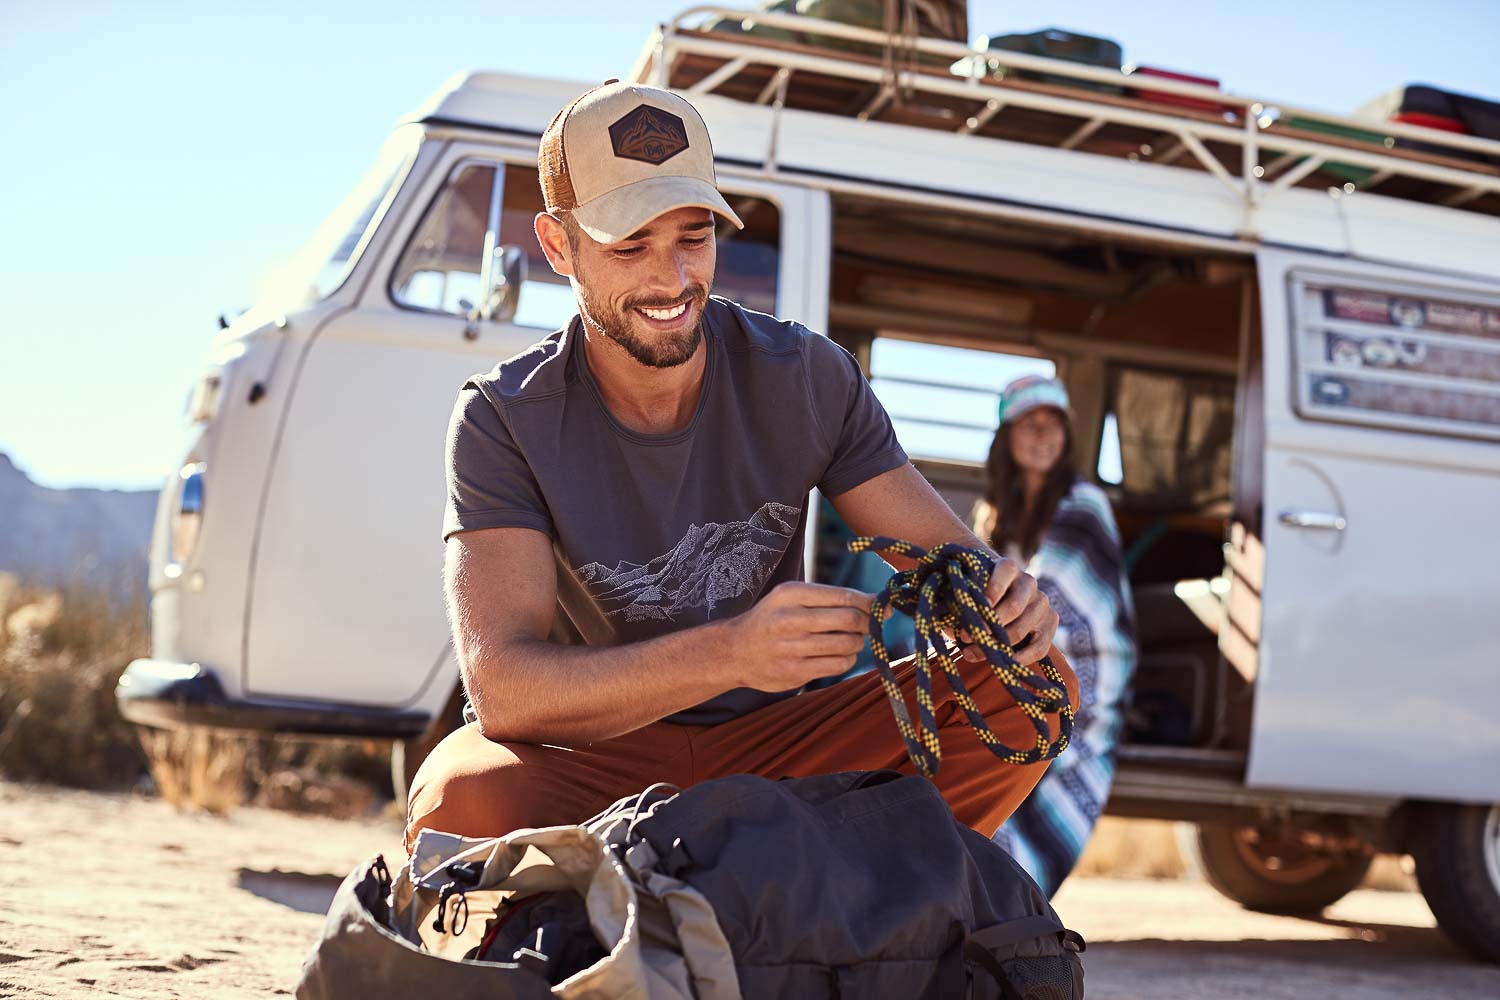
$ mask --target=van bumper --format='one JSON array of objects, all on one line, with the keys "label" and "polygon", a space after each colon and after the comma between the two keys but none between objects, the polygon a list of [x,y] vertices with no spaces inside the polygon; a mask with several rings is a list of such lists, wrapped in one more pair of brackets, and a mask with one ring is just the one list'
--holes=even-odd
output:
[{"label": "van bumper", "polygon": [[132,723],[169,729],[195,725],[224,729],[295,734],[403,739],[419,736],[426,730],[430,718],[426,712],[279,699],[229,699],[214,671],[197,663],[184,663],[148,658],[131,661],[117,684],[116,697],[121,714]]}]

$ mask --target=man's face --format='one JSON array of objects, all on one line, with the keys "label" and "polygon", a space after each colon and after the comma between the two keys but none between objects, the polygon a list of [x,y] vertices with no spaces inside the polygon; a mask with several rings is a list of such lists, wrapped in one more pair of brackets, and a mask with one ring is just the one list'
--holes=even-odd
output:
[{"label": "man's face", "polygon": [[709,209],[690,207],[670,211],[647,222],[642,228],[616,244],[600,244],[579,230],[577,242],[569,248],[566,272],[570,278],[582,316],[592,332],[599,333],[620,345],[639,363],[656,368],[672,368],[692,359],[700,338],[700,323],[715,272],[716,256],[713,213]]}]

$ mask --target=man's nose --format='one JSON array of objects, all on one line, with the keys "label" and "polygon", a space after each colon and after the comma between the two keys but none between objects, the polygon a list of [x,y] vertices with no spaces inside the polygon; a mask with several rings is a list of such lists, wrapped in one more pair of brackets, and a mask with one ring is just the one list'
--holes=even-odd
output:
[{"label": "man's nose", "polygon": [[690,282],[689,277],[689,256],[683,251],[673,246],[660,257],[660,264],[655,273],[657,290],[666,297],[674,299],[680,297]]}]

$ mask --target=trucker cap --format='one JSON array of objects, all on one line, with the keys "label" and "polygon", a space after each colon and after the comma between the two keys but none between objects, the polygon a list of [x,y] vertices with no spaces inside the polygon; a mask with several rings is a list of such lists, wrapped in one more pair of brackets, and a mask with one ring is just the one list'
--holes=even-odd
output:
[{"label": "trucker cap", "polygon": [[712,150],[706,125],[696,109],[684,98],[663,89],[612,80],[581,95],[558,112],[542,137],[538,160],[541,187],[546,210],[566,209],[592,239],[606,244],[621,241],[655,217],[679,207],[699,206],[714,211],[741,229],[745,227],[717,189]]},{"label": "trucker cap", "polygon": [[1055,407],[1067,415],[1069,408],[1069,401],[1066,390],[1060,381],[1040,375],[1027,375],[1015,379],[1006,386],[1000,396],[998,415],[1000,426],[1017,419],[1026,413],[1043,406]]}]

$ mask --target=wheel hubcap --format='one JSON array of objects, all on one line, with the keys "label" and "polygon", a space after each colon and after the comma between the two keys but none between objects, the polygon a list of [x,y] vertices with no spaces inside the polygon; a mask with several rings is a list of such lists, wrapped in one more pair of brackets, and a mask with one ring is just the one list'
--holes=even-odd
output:
[{"label": "wheel hubcap", "polygon": [[1324,874],[1336,863],[1337,857],[1327,852],[1317,850],[1288,837],[1281,836],[1251,827],[1242,827],[1235,830],[1234,844],[1241,857],[1267,881],[1295,885],[1309,881]]},{"label": "wheel hubcap", "polygon": [[1491,807],[1486,818],[1481,841],[1486,870],[1493,890],[1500,895],[1500,803]]}]

